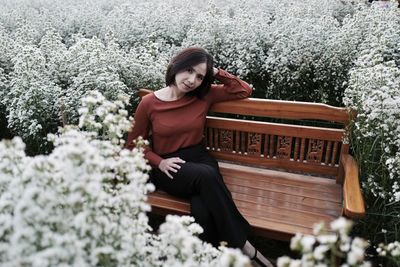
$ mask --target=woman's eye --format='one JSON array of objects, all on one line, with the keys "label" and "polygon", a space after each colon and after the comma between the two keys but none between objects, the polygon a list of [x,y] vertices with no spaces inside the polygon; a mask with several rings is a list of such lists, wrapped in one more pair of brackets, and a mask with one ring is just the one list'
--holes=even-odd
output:
[{"label": "woman's eye", "polygon": [[200,80],[203,80],[204,77],[202,76],[198,76],[199,81]]},{"label": "woman's eye", "polygon": [[190,73],[194,72],[193,71],[193,69],[190,68],[186,70],[189,72]]}]

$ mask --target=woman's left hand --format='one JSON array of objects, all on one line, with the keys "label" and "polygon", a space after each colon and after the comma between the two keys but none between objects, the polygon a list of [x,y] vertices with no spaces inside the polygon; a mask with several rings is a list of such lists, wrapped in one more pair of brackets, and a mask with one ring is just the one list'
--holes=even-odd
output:
[{"label": "woman's left hand", "polygon": [[185,163],[185,161],[178,157],[172,157],[174,158],[169,158],[161,160],[161,161],[159,164],[158,168],[170,178],[173,179],[173,177],[170,172],[177,173],[178,171],[181,167],[179,164]]}]

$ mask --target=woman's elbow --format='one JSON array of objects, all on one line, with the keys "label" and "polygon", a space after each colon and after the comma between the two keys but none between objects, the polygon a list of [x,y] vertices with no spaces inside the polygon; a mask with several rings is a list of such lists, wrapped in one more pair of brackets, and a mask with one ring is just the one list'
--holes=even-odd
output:
[{"label": "woman's elbow", "polygon": [[253,92],[253,88],[248,84],[246,82],[242,82],[244,83],[243,86],[244,91],[243,94],[243,98],[246,98],[251,96]]}]

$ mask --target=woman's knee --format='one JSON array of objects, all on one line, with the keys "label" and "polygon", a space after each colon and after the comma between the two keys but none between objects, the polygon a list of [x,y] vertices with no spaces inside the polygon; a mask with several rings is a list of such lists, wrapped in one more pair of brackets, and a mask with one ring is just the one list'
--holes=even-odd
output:
[{"label": "woman's knee", "polygon": [[211,173],[207,171],[205,172],[200,173],[202,174],[197,174],[195,179],[196,179],[197,188],[200,189],[206,189],[215,188],[213,187],[217,186],[217,178]]}]

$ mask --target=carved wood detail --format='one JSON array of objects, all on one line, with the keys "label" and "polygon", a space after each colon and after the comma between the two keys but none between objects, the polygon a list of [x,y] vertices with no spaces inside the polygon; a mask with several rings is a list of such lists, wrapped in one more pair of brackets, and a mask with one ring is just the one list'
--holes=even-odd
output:
[{"label": "carved wood detail", "polygon": [[292,142],[292,137],[286,136],[278,136],[277,143],[277,148],[276,157],[282,159],[290,159],[291,154]]},{"label": "carved wood detail", "polygon": [[247,161],[253,162],[254,158],[259,157],[267,161],[292,161],[305,164],[309,163],[314,164],[318,163],[322,165],[335,167],[338,163],[339,155],[342,144],[338,141],[298,137],[288,135],[283,136],[265,133],[244,131],[229,129],[225,129],[210,127],[205,128],[204,135],[207,147],[212,151],[232,154],[232,153],[240,155],[245,160],[246,156],[253,158]]},{"label": "carved wood detail", "polygon": [[221,130],[223,129],[219,130],[219,147],[221,151],[227,151],[231,152],[233,149],[233,132],[230,130]]},{"label": "carved wood detail", "polygon": [[249,133],[248,136],[248,146],[247,151],[249,155],[260,155],[261,153],[261,134],[259,133]]},{"label": "carved wood detail", "polygon": [[321,162],[324,146],[325,141],[323,140],[310,139],[309,142],[307,157],[307,161],[312,162]]}]

